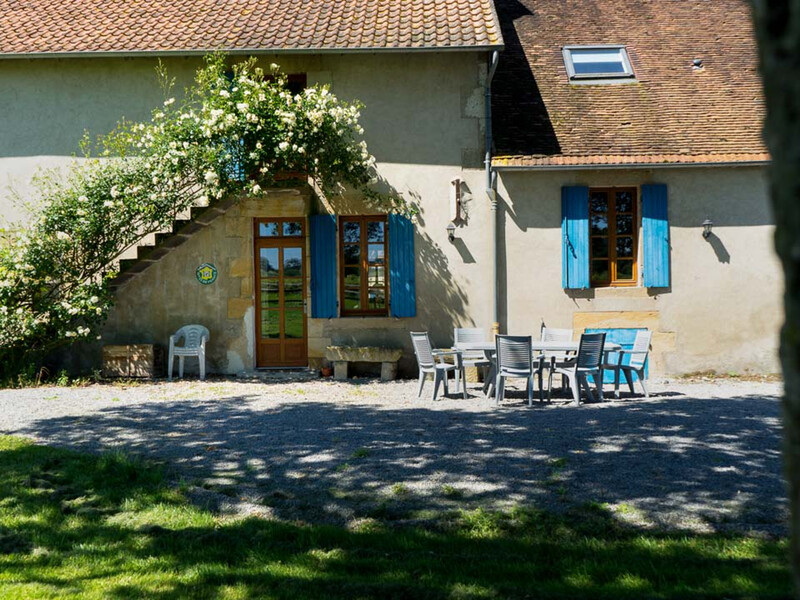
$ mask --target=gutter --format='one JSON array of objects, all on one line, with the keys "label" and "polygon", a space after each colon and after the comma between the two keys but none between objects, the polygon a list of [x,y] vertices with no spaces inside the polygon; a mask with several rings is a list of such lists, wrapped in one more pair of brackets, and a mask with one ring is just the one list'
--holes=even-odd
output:
[{"label": "gutter", "polygon": [[492,171],[492,120],[491,87],[499,60],[499,51],[495,50],[492,55],[485,86],[485,159],[486,191],[490,204],[490,235],[491,277],[493,289],[491,304],[492,304],[492,331],[495,335],[499,333],[500,326],[499,321],[499,301],[498,262],[497,203],[496,185],[497,181],[497,173]]},{"label": "gutter", "polygon": [[509,166],[497,165],[492,167],[495,172],[500,171],[569,171],[638,169],[696,168],[721,167],[731,168],[740,167],[769,166],[772,161],[745,161],[674,163],[630,163],[606,164],[560,165],[513,165]]},{"label": "gutter", "polygon": [[337,48],[323,47],[291,48],[274,47],[270,48],[252,48],[236,49],[214,48],[182,50],[100,51],[35,52],[23,53],[0,53],[0,60],[30,59],[97,58],[113,58],[164,57],[169,56],[182,57],[203,56],[220,51],[230,56],[244,55],[267,54],[273,55],[296,54],[328,54],[407,53],[458,52],[493,50],[496,51],[504,49],[503,43],[498,44],[480,45],[427,46],[423,47],[380,47]]}]

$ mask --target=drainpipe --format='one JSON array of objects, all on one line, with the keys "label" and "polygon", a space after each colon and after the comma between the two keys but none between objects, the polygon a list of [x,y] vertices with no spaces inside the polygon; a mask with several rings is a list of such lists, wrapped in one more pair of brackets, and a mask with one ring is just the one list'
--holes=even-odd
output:
[{"label": "drainpipe", "polygon": [[497,173],[492,171],[491,165],[492,143],[492,118],[491,95],[491,85],[499,60],[499,51],[493,51],[485,86],[485,157],[486,191],[490,204],[490,235],[491,275],[493,291],[491,300],[493,320],[492,329],[493,334],[498,335],[500,326],[499,322],[498,301],[499,291],[498,278],[497,217],[497,197],[496,193],[497,179]]}]

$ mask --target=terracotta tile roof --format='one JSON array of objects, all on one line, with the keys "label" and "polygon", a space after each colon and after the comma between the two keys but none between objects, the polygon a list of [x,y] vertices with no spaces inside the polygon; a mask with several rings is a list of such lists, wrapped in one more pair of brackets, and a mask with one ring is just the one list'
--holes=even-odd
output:
[{"label": "terracotta tile roof", "polygon": [[94,52],[197,52],[220,49],[229,51],[262,50],[443,49],[461,47],[490,47],[503,45],[493,3],[489,0],[242,0],[0,0],[0,55],[85,53]]},{"label": "terracotta tile roof", "polygon": [[[747,0],[496,0],[506,45],[493,85],[493,112],[496,166],[545,166],[678,163],[753,162],[770,159],[761,135],[765,110],[757,64],[757,52]],[[636,83],[596,85],[569,84],[561,50],[563,45],[625,44],[636,78]],[[702,59],[703,69],[692,68],[695,58]]]}]

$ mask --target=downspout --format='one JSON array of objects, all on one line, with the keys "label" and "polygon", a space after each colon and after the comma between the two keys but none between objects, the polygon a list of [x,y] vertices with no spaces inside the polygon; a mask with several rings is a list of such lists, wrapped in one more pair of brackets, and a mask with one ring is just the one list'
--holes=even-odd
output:
[{"label": "downspout", "polygon": [[497,173],[492,171],[491,163],[492,155],[492,122],[491,85],[499,60],[499,52],[494,50],[486,79],[485,90],[485,157],[486,191],[490,204],[490,240],[491,274],[493,292],[491,301],[493,318],[492,331],[494,335],[498,334],[500,329],[498,308],[499,304],[498,263],[497,204],[496,188],[497,184]]}]

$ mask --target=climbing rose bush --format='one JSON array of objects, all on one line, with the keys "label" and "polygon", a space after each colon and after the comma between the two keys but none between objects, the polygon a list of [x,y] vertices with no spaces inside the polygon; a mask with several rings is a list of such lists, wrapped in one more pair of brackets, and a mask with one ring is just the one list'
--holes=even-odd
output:
[{"label": "climbing rose bush", "polygon": [[[310,87],[298,95],[287,91],[286,78],[273,63],[266,72],[252,59],[234,65],[231,72],[223,55],[209,56],[181,101],[169,96],[146,123],[121,122],[114,131],[93,144],[83,141],[88,160],[77,164],[66,173],[46,173],[38,179],[38,208],[25,227],[0,232],[0,378],[4,378],[58,346],[95,336],[114,300],[107,284],[117,274],[115,259],[151,233],[167,229],[179,214],[194,206],[204,206],[230,196],[255,196],[285,173],[306,173],[323,195],[336,195],[348,186],[360,192],[369,202],[398,210],[398,201],[377,194],[369,185],[375,180],[375,162],[361,136],[359,105],[338,100],[325,85]],[[168,97],[173,87],[166,74],[159,69]]]}]

